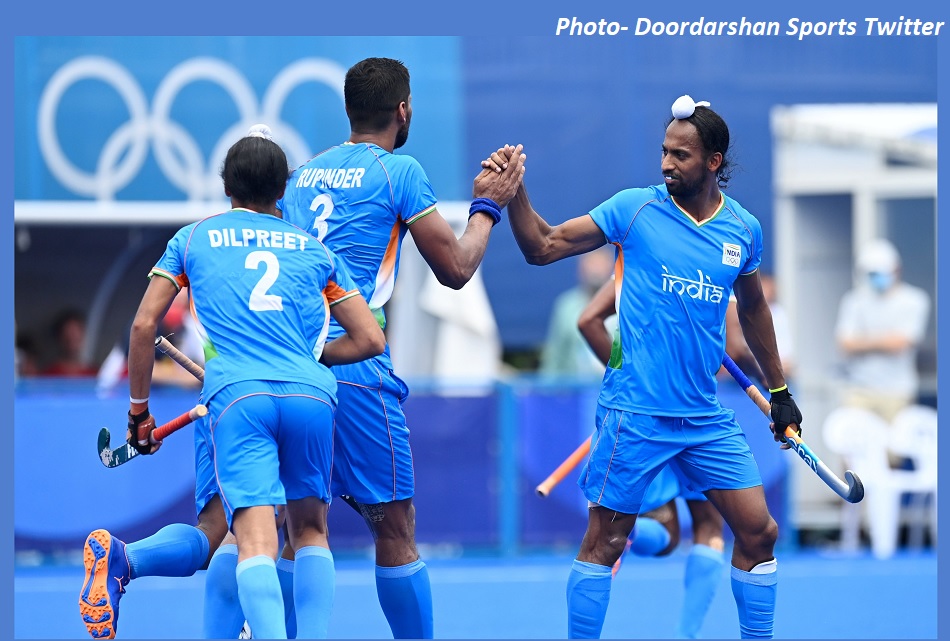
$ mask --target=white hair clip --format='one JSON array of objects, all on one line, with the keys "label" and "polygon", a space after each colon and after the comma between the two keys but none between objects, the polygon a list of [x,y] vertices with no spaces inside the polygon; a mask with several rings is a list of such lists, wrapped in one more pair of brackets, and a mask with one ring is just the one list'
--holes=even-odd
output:
[{"label": "white hair clip", "polygon": [[688,95],[683,95],[675,100],[672,106],[672,114],[675,119],[683,119],[688,118],[694,114],[696,107],[700,106],[709,107],[710,103],[707,101],[694,102],[692,98]]},{"label": "white hair clip", "polygon": [[265,124],[256,124],[249,129],[246,137],[258,137],[273,141],[272,133],[269,127]]}]

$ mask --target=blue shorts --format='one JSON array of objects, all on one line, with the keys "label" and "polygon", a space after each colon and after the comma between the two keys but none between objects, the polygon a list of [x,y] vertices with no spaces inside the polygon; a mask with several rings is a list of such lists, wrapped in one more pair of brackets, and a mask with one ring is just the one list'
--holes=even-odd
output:
[{"label": "blue shorts", "polygon": [[685,481],[681,480],[675,468],[671,464],[663,467],[650,484],[643,498],[640,510],[641,514],[652,511],[668,503],[678,497],[691,501],[707,501],[706,497],[702,493],[689,491],[686,487]]},{"label": "blue shorts", "polygon": [[334,409],[332,396],[324,390],[308,384],[268,381],[245,381],[226,386],[209,400],[210,445],[216,478],[230,527],[235,509],[246,507],[285,504],[287,500],[315,497],[330,503],[329,479],[333,456],[333,431]]},{"label": "blue shorts", "polygon": [[409,431],[402,405],[408,397],[408,387],[392,370],[388,355],[384,355],[353,364],[332,367],[338,382],[337,392],[338,406],[336,418],[332,488],[333,496],[347,495],[364,504],[384,503],[410,498],[414,495],[414,476],[412,456],[409,443]]},{"label": "blue shorts", "polygon": [[195,491],[196,514],[200,514],[212,498],[219,493],[214,471],[211,448],[210,423],[207,416],[195,420],[194,427],[196,484]]},{"label": "blue shorts", "polygon": [[657,417],[598,406],[595,430],[589,458],[582,470],[578,483],[589,501],[622,513],[639,514],[648,487],[667,462],[689,492],[700,493],[713,489],[743,489],[763,484],[744,434],[736,423],[734,411],[724,408],[718,415],[702,417]]}]

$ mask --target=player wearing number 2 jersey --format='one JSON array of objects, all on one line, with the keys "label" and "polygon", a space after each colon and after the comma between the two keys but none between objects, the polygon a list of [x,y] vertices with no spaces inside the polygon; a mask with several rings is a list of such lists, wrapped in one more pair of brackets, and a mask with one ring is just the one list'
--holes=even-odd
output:
[{"label": "player wearing number 2 jersey", "polygon": [[[269,199],[251,191],[258,183],[248,177],[280,149],[273,142],[251,137],[238,142],[226,158],[223,176],[234,209],[191,225],[177,233],[153,271],[153,284],[168,289],[156,276],[165,276],[171,284],[190,284],[195,314],[205,339],[207,352],[203,396],[209,409],[208,437],[222,502],[238,544],[237,580],[242,608],[252,628],[263,638],[284,637],[284,610],[274,563],[278,547],[272,506],[287,503],[291,544],[300,558],[295,577],[299,635],[325,637],[333,591],[332,563],[327,546],[325,518],[329,495],[335,381],[327,366],[378,354],[385,346],[382,334],[339,259],[314,238],[272,215],[279,186]],[[330,313],[348,332],[327,343]],[[287,168],[282,152],[273,164]],[[133,331],[133,344],[147,331]]]},{"label": "player wearing number 2 jersey", "polygon": [[[298,556],[294,605],[300,616],[298,632],[307,638],[325,638],[333,592],[333,565],[327,542],[326,514],[331,495],[329,489],[336,382],[328,367],[381,353],[386,343],[381,329],[338,258],[315,238],[277,217],[276,201],[283,193],[288,173],[286,157],[280,147],[260,132],[239,140],[227,153],[221,175],[233,209],[182,228],[169,242],[166,251],[151,273],[151,280],[133,322],[129,350],[130,440],[141,453],[153,453],[159,445],[150,437],[155,424],[147,409],[158,322],[182,287],[189,287],[193,312],[205,343],[206,365],[202,395],[210,413],[200,429],[213,464],[218,494],[238,545],[237,586],[243,612],[259,637],[286,638],[281,590],[275,566],[278,539],[273,506],[286,504],[290,543]],[[87,540],[87,580],[80,598],[80,608],[93,637],[114,636],[119,596],[131,573],[124,545],[103,531]],[[346,332],[327,342],[330,314]]]}]

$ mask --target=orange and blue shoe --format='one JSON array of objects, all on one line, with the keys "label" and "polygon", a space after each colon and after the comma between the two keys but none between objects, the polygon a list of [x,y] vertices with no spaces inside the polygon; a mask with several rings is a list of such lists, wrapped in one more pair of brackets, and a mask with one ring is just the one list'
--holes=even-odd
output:
[{"label": "orange and blue shoe", "polygon": [[85,580],[79,598],[80,613],[90,635],[95,639],[111,639],[115,637],[119,612],[118,604],[130,579],[130,567],[125,551],[125,543],[114,537],[105,529],[93,531],[86,539],[83,556],[85,571]]}]

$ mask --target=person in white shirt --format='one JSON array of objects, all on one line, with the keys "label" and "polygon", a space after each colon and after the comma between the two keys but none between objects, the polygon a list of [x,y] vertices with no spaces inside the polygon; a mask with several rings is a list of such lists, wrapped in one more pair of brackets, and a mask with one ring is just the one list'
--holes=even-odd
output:
[{"label": "person in white shirt", "polygon": [[869,408],[890,422],[902,408],[916,401],[918,390],[917,351],[926,331],[931,301],[926,291],[901,281],[900,256],[892,244],[882,238],[870,242],[860,251],[857,262],[858,285],[842,297],[835,332],[837,344],[845,359],[847,374],[847,383],[844,389],[844,405]]}]

